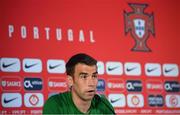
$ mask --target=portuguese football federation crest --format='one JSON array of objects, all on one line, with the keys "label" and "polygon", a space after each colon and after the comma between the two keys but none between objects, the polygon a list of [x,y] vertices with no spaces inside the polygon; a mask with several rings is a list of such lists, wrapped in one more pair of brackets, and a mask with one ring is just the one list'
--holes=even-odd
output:
[{"label": "portuguese football federation crest", "polygon": [[151,50],[147,45],[147,41],[149,37],[150,33],[154,36],[155,35],[154,26],[154,18],[153,13],[149,14],[144,12],[145,8],[149,5],[145,4],[135,4],[129,3],[129,5],[133,10],[132,12],[128,12],[124,11],[125,25],[125,35],[127,35],[129,31],[130,33],[131,31],[131,35],[135,41],[135,44],[133,48],[132,47],[132,51],[139,51],[150,52]]}]

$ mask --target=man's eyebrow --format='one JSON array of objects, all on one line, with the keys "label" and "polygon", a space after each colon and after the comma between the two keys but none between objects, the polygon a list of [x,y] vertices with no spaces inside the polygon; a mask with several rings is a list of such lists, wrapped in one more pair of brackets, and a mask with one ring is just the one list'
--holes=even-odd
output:
[{"label": "man's eyebrow", "polygon": [[79,75],[87,75],[89,73],[84,72],[80,72]]},{"label": "man's eyebrow", "polygon": [[[80,72],[79,75],[87,75],[89,73],[84,72]],[[94,74],[98,74],[97,70],[96,72],[92,73]]]}]

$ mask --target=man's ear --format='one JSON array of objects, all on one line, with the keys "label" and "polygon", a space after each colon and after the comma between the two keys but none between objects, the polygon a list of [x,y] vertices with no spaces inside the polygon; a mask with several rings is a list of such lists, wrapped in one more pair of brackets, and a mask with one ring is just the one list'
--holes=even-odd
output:
[{"label": "man's ear", "polygon": [[69,75],[68,76],[67,80],[69,88],[71,88],[73,84],[73,77]]}]

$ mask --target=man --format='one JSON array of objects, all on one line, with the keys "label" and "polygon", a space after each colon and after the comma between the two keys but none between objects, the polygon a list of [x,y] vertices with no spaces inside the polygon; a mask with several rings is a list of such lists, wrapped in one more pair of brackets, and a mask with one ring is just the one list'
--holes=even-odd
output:
[{"label": "man", "polygon": [[66,71],[68,78],[68,84],[70,87],[70,91],[69,91],[52,96],[47,100],[44,106],[43,110],[43,114],[115,114],[112,106],[106,98],[102,95],[97,95],[96,93],[96,89],[98,81],[97,62],[95,59],[88,55],[83,53],[82,53],[74,55],[70,58],[66,65]]}]

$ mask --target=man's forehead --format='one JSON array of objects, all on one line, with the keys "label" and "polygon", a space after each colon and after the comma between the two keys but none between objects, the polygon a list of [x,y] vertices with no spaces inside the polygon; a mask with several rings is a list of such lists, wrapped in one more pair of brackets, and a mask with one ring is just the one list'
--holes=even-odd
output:
[{"label": "man's forehead", "polygon": [[79,63],[75,65],[75,68],[80,67],[87,67],[91,68],[98,67],[95,65],[88,65],[83,63]]},{"label": "man's forehead", "polygon": [[79,63],[75,66],[75,71],[78,71],[86,73],[92,72],[93,73],[97,71],[97,66],[95,65],[90,66],[85,64]]}]

